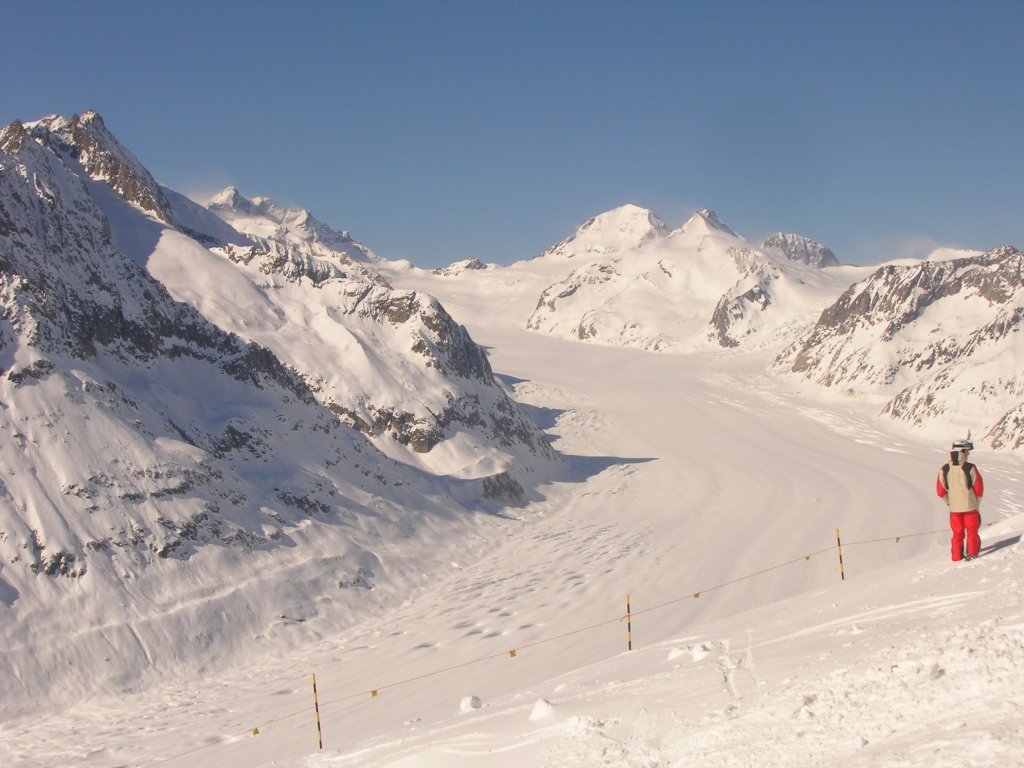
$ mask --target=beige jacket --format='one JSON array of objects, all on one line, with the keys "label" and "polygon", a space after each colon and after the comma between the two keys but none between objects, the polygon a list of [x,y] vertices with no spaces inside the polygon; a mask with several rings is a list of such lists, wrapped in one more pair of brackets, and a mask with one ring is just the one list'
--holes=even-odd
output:
[{"label": "beige jacket", "polygon": [[980,473],[975,465],[969,465],[971,481],[968,485],[967,476],[962,465],[949,464],[940,469],[937,484],[938,495],[945,498],[951,512],[967,512],[979,510],[982,485]]}]

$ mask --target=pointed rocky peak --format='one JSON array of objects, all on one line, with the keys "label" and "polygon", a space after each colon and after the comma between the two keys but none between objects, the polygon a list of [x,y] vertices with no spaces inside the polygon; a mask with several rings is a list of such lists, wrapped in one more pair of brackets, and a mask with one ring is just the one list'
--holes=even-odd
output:
[{"label": "pointed rocky peak", "polygon": [[229,186],[213,197],[207,204],[208,209],[237,230],[246,234],[273,240],[286,245],[308,247],[321,247],[359,261],[372,261],[376,258],[367,247],[355,241],[346,230],[337,230],[315,218],[308,210],[300,208],[285,208],[266,197],[246,198],[235,186]]},{"label": "pointed rocky peak", "polygon": [[669,232],[664,223],[650,210],[631,204],[627,204],[603,213],[584,222],[573,235],[545,252],[543,256],[558,255],[570,258],[581,253],[605,253],[638,249],[648,242],[665,236]]},{"label": "pointed rocky peak", "polygon": [[839,261],[831,250],[823,245],[803,236],[778,232],[766,238],[761,245],[762,250],[779,254],[789,260],[815,267],[824,267],[839,266]]},{"label": "pointed rocky peak", "polygon": [[709,209],[701,209],[696,212],[678,229],[673,232],[672,236],[682,235],[693,236],[702,236],[718,234],[723,234],[735,237],[739,237],[717,214]]},{"label": "pointed rocky peak", "polygon": [[170,223],[172,217],[171,208],[159,185],[149,172],[135,156],[123,146],[107,128],[101,116],[95,110],[89,110],[68,120],[58,115],[51,116],[32,124],[32,131],[48,134],[77,160],[92,178],[106,183],[126,200],[155,215],[163,221]]},{"label": "pointed rocky peak", "polygon": [[0,151],[13,156],[19,152],[24,141],[29,136],[28,131],[21,121],[16,119],[0,131]]},{"label": "pointed rocky peak", "polygon": [[279,224],[279,217],[271,216],[264,208],[262,198],[251,199],[245,196],[234,186],[229,186],[212,197],[207,204],[207,208],[215,213],[223,219],[230,222],[238,217],[245,217],[264,216],[268,219],[272,219],[274,224]]},{"label": "pointed rocky peak", "polygon": [[235,210],[246,207],[251,207],[251,201],[244,197],[235,186],[230,186],[212,196],[206,207],[213,209],[218,208],[225,208],[231,210]]}]

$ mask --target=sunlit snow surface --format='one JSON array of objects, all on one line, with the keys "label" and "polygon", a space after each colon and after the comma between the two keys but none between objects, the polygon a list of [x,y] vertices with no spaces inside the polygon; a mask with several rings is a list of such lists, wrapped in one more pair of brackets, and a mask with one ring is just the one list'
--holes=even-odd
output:
[{"label": "sunlit snow surface", "polygon": [[[412,271],[391,275],[397,286],[430,290],[490,353],[491,363],[567,457],[578,480],[544,486],[544,500],[511,509],[468,530],[446,572],[424,574],[421,589],[398,607],[361,618],[351,629],[325,637],[283,617],[273,632],[294,634],[290,650],[224,660],[129,696],[99,695],[71,703],[24,702],[25,714],[0,726],[0,765],[19,766],[414,766],[418,768],[516,766],[899,766],[916,767],[1024,765],[1024,610],[1022,606],[1024,495],[1020,458],[975,452],[985,477],[983,556],[973,563],[950,563],[945,509],[932,490],[948,442],[961,434],[895,434],[857,401],[816,399],[767,371],[769,359],[764,353],[669,355],[576,343],[522,330],[541,289],[553,281],[535,265],[443,278]],[[33,641],[50,654],[75,643],[73,637],[51,637],[41,625]],[[316,674],[324,749],[318,748],[311,675]],[[626,594],[630,596],[633,651],[627,651]],[[425,551],[437,543],[408,542],[408,560]],[[837,528],[844,543],[842,581],[835,543]]]}]

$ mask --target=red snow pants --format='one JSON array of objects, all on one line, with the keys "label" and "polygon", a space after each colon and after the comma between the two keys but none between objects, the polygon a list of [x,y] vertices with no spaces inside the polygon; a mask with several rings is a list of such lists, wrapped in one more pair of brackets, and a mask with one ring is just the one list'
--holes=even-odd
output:
[{"label": "red snow pants", "polygon": [[966,555],[977,556],[980,549],[980,538],[978,533],[981,521],[980,514],[977,510],[969,512],[950,513],[950,526],[952,530],[951,551],[953,561],[959,561],[963,558],[965,535],[967,546]]}]

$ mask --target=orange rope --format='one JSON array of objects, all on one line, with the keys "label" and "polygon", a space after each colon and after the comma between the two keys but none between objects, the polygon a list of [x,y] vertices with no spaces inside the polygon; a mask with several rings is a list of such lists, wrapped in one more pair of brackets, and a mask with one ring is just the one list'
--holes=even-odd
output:
[{"label": "orange rope", "polygon": [[[511,651],[506,650],[483,656],[464,662],[440,668],[409,678],[392,682],[374,689],[367,689],[329,700],[320,703],[320,708],[366,696],[375,696],[381,691],[394,688],[494,659],[509,656]],[[743,581],[786,567],[836,549],[836,544],[814,552],[698,591],[638,611],[633,609],[631,616],[636,616],[658,610]],[[624,615],[518,646],[516,650],[535,647],[620,622],[627,617]],[[215,746],[221,746],[223,742],[201,746],[148,763],[142,768],[148,768],[178,759]],[[940,530],[876,539],[848,542],[846,546],[877,543],[915,537],[945,533]],[[254,727],[260,729],[307,713],[308,707],[258,724]],[[248,729],[229,739],[252,733],[253,729]]]}]

